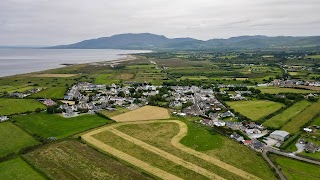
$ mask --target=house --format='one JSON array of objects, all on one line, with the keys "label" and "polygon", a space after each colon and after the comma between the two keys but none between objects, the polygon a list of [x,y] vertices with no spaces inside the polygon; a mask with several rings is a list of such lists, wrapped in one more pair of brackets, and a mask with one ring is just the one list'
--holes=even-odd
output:
[{"label": "house", "polygon": [[3,122],[8,120],[10,119],[6,116],[0,116],[0,122]]},{"label": "house", "polygon": [[276,139],[277,140],[284,141],[289,137],[289,133],[285,131],[281,130],[277,130],[275,131],[270,134],[270,138]]},{"label": "house", "polygon": [[308,128],[303,128],[304,131],[308,133],[311,133],[312,131],[312,129]]},{"label": "house", "polygon": [[227,111],[227,112],[221,114],[220,117],[222,118],[231,117],[235,117],[235,116],[231,111]]},{"label": "house", "polygon": [[239,142],[242,142],[244,139],[244,137],[239,135],[240,134],[238,134],[234,132],[234,134],[233,132],[230,136],[230,138],[234,139]]},{"label": "house", "polygon": [[263,150],[264,144],[261,142],[257,140],[254,140],[253,142],[252,140],[251,147],[257,151],[261,151],[260,152]]},{"label": "house", "polygon": [[313,144],[315,143],[310,142],[308,143],[304,146],[305,151],[308,152],[312,153],[319,152],[320,152],[320,146]]},{"label": "house", "polygon": [[242,143],[247,146],[251,145],[252,141],[253,140],[243,140]]},{"label": "house", "polygon": [[56,105],[56,102],[50,99],[45,99],[43,102],[44,105],[48,106],[52,106]]}]

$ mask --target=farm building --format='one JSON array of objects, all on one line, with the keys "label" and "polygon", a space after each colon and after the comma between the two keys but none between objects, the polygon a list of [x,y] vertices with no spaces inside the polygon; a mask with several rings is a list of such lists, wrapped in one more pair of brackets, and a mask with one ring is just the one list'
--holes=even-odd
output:
[{"label": "farm building", "polygon": [[285,131],[279,130],[277,130],[275,131],[270,134],[270,138],[276,139],[277,140],[284,141],[289,137],[289,133]]}]

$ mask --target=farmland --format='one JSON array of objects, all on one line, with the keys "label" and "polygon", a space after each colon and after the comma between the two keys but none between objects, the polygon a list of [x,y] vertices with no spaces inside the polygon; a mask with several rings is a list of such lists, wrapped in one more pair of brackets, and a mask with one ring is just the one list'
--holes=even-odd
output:
[{"label": "farmland", "polygon": [[99,112],[107,117],[111,118],[112,117],[125,113],[131,111],[127,108],[119,108],[117,109],[112,111],[108,110],[104,110],[100,111]]},{"label": "farmland", "polygon": [[255,121],[259,120],[259,119],[264,117],[278,110],[284,106],[283,104],[271,101],[261,100],[254,100],[250,101],[230,101],[226,104],[236,111],[249,118]]},{"label": "farmland", "polygon": [[14,117],[15,122],[30,132],[38,135],[44,138],[53,137],[59,138],[63,138],[95,127],[103,125],[111,121],[96,115],[81,115],[76,117],[68,118],[64,118],[59,115],[54,115],[43,113],[39,113],[37,114],[33,114]]},{"label": "farmland", "polygon": [[10,153],[17,153],[20,149],[38,144],[38,141],[37,141],[31,136],[10,122],[6,122],[4,123],[0,123],[0,140],[1,144],[0,149],[0,157],[4,156]]},{"label": "farmland", "polygon": [[0,163],[0,179],[15,179],[34,180],[45,180],[46,178],[41,175],[20,158],[17,158],[13,159]]},{"label": "farmland", "polygon": [[272,94],[287,93],[312,93],[316,91],[302,89],[288,88],[273,87],[267,86],[269,87],[258,87],[256,88],[262,91],[260,92]]},{"label": "farmland", "polygon": [[45,107],[45,106],[35,100],[31,99],[14,99],[0,98],[0,116],[3,115],[7,115],[18,114],[22,113],[35,111],[38,108],[44,109]]},{"label": "farmland", "polygon": [[304,100],[299,102],[298,102],[281,113],[274,116],[266,121],[263,125],[274,128],[281,128],[287,122],[292,118],[298,114],[306,108],[311,104],[309,101]]},{"label": "farmland", "polygon": [[318,101],[309,106],[305,109],[299,114],[297,115],[282,128],[284,130],[289,132],[290,133],[295,133],[299,132],[300,128],[301,127],[305,124],[311,120],[319,113],[320,101],[319,99]]},{"label": "farmland", "polygon": [[288,158],[275,155],[271,155],[271,158],[280,166],[281,170],[285,176],[289,179],[293,179],[295,180],[302,179],[315,180],[320,178],[320,167],[316,165],[311,164],[295,160],[290,159]]},{"label": "farmland", "polygon": [[53,88],[49,88],[41,91],[37,93],[30,96],[30,97],[35,98],[44,98],[59,99],[63,99],[64,95],[67,90],[67,88],[65,87],[51,87]]},{"label": "farmland", "polygon": [[133,169],[118,161],[113,158],[103,154],[91,148],[85,144],[78,142],[74,140],[68,140],[70,141],[65,141],[48,145],[24,155],[25,158],[42,171],[46,173],[50,178],[55,179],[126,179],[150,179],[149,177],[142,173]]}]

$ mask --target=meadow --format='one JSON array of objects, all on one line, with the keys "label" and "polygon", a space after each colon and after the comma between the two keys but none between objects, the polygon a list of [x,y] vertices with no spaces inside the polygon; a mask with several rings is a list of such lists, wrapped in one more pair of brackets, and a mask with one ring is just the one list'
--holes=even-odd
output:
[{"label": "meadow", "polygon": [[274,116],[263,123],[263,125],[269,127],[273,128],[278,129],[285,125],[289,120],[298,114],[306,108],[312,103],[306,100],[303,100],[296,103],[292,106],[282,112],[281,113]]},{"label": "meadow", "polygon": [[256,121],[272,113],[273,113],[283,107],[284,107],[284,104],[283,104],[276,102],[264,100],[253,100],[249,101],[230,101],[226,102],[228,106],[243,115],[249,118],[254,121]]},{"label": "meadow", "polygon": [[74,140],[69,140],[61,142],[52,144],[40,148],[34,151],[27,153],[24,157],[31,163],[39,169],[47,174],[49,178],[54,179],[124,179],[124,180],[131,179],[140,179],[142,180],[151,178],[140,172],[130,167],[123,163],[118,161],[111,157],[103,154],[93,149],[87,145]]},{"label": "meadow", "polygon": [[35,140],[32,136],[28,134],[18,127],[10,122],[3,122],[5,123],[0,123],[0,140],[1,144],[0,149],[0,157],[4,156],[11,153],[18,153],[20,149],[38,144],[39,142]]},{"label": "meadow", "polygon": [[263,87],[263,86],[261,87],[254,87],[257,89],[261,90],[262,93],[276,94],[283,93],[300,93],[304,94],[309,93],[313,93],[316,91],[302,89],[288,88],[283,88],[271,86]]},{"label": "meadow", "polygon": [[311,180],[315,180],[320,178],[320,167],[316,165],[311,164],[299,161],[284,157],[275,155],[271,155],[271,159],[278,164],[278,165],[285,176],[289,179],[295,180],[306,179]]},{"label": "meadow", "polygon": [[39,98],[37,99],[44,98],[59,99],[63,99],[65,92],[66,94],[67,88],[65,87],[50,87],[52,88],[48,88],[37,93],[31,95],[30,97],[33,98]]},{"label": "meadow", "polygon": [[83,131],[103,125],[109,123],[111,121],[96,115],[82,115],[75,117],[65,118],[60,115],[56,114],[39,113],[37,114],[32,114],[13,117],[16,123],[24,128],[31,133],[36,134],[44,138],[53,137],[59,138],[63,138]]},{"label": "meadow", "polygon": [[311,120],[319,113],[320,101],[319,99],[318,101],[312,104],[305,109],[300,113],[291,119],[286,125],[282,127],[282,130],[284,130],[290,133],[294,133],[292,134],[299,132],[301,127]]},{"label": "meadow", "polygon": [[40,103],[33,99],[16,99],[0,98],[0,116],[5,115],[9,115],[18,114],[22,113],[35,111],[37,108],[44,109],[45,107],[44,105]]},{"label": "meadow", "polygon": [[19,157],[14,159],[13,159],[0,163],[0,179],[14,179],[19,180],[17,179],[30,180],[45,180],[46,178],[44,177],[27,164],[27,163],[20,158]]}]

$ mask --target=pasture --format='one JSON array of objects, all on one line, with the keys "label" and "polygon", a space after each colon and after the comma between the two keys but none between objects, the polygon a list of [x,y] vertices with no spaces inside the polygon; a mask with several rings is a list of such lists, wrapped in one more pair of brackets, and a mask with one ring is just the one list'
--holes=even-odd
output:
[{"label": "pasture", "polygon": [[285,176],[289,179],[295,180],[306,179],[311,180],[315,180],[320,178],[320,168],[319,166],[295,160],[281,156],[273,155],[271,155],[271,159],[278,164],[278,165]]},{"label": "pasture", "polygon": [[0,157],[4,156],[10,153],[15,153],[19,152],[20,149],[38,144],[38,141],[37,141],[31,136],[25,132],[21,129],[10,122],[3,122],[5,123],[0,123],[0,143],[1,141],[0,150]]},{"label": "pasture", "polygon": [[319,113],[320,101],[319,99],[318,101],[312,104],[306,108],[300,113],[294,117],[284,126],[283,126],[282,130],[284,130],[290,133],[294,133],[292,134],[299,132],[301,127],[305,124],[311,120]]},{"label": "pasture", "polygon": [[36,134],[44,138],[53,137],[59,138],[63,138],[77,133],[109,123],[111,121],[96,115],[82,115],[75,117],[65,118],[60,115],[56,114],[38,113],[39,114],[34,114],[18,116],[14,117],[15,122],[27,130],[31,133]]},{"label": "pasture", "polygon": [[70,77],[77,76],[77,74],[37,74],[32,77],[44,77],[44,78],[48,77],[61,78],[65,78]]},{"label": "pasture", "polygon": [[306,100],[303,100],[296,103],[292,106],[285,110],[281,113],[274,116],[263,123],[263,125],[269,127],[278,129],[282,127],[284,125],[292,118],[298,114],[306,108],[312,103]]},{"label": "pasture", "polygon": [[18,179],[29,180],[45,180],[46,178],[44,177],[27,164],[27,163],[20,158],[17,158],[13,159],[0,163],[0,179],[13,179],[20,180]]},{"label": "pasture", "polygon": [[166,119],[170,118],[170,115],[167,109],[159,107],[151,106],[145,106],[138,109],[122,114],[115,116],[112,117],[112,119],[118,122],[138,121],[151,120],[162,119]]},{"label": "pasture", "polygon": [[67,90],[67,88],[65,87],[50,87],[52,88],[48,88],[37,93],[31,95],[30,97],[35,98],[39,98],[37,99],[44,98],[59,99],[63,99],[64,95]]},{"label": "pasture", "polygon": [[[223,178],[232,179],[248,178],[255,179],[264,178],[271,179],[275,179],[274,175],[263,159],[245,147],[239,146],[235,148],[236,143],[226,137],[225,139],[230,141],[231,146],[222,148],[229,148],[233,146],[234,151],[239,151],[238,147],[240,147],[240,153],[245,153],[239,156],[242,161],[238,159],[222,158],[213,154],[220,150],[224,143],[222,140],[225,137],[217,135],[210,137],[210,133],[204,129],[200,130],[204,135],[194,132],[188,135],[188,127],[184,122],[175,120],[160,120],[158,121],[144,121],[128,122],[116,124],[95,130],[82,136],[85,141],[110,154],[159,177],[173,177],[185,179],[189,179],[193,178],[200,179],[219,179]],[[195,139],[198,135],[212,141],[206,141],[206,144],[211,144],[208,151],[204,152],[196,151],[180,143],[184,141],[182,138],[187,135],[196,137],[189,137],[186,139]],[[249,158],[243,158],[243,155],[251,157]],[[145,162],[151,165],[152,166],[146,166]],[[259,168],[263,168],[263,171],[258,171]],[[233,158],[239,155],[231,156]],[[251,163],[257,163],[255,166]],[[247,163],[252,165],[245,165]]]},{"label": "pasture", "polygon": [[37,108],[44,109],[45,107],[44,105],[40,103],[35,100],[31,99],[16,99],[0,98],[0,116],[5,115],[10,115],[23,113],[28,112],[32,112],[36,110]]},{"label": "pasture", "polygon": [[254,100],[250,101],[232,101],[226,102],[228,106],[229,106],[236,111],[245,116],[249,118],[254,121],[256,121],[276,111],[285,106],[285,105],[280,103],[271,101],[263,100]]},{"label": "pasture", "polygon": [[123,180],[132,179],[152,179],[144,174],[134,169],[129,167],[125,164],[118,161],[113,158],[103,154],[91,148],[87,145],[74,140],[68,140],[70,141],[65,141],[48,145],[26,154],[24,157],[35,166],[47,174],[49,178],[56,179],[118,179],[116,180],[125,179]]},{"label": "pasture", "polygon": [[262,93],[276,94],[283,93],[300,93],[304,94],[309,93],[314,93],[315,91],[303,89],[287,88],[283,88],[271,86],[266,86],[268,87],[254,87],[256,88],[260,90],[261,90]]}]

